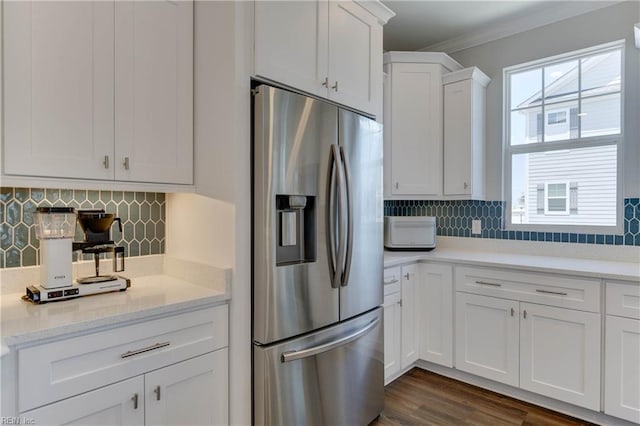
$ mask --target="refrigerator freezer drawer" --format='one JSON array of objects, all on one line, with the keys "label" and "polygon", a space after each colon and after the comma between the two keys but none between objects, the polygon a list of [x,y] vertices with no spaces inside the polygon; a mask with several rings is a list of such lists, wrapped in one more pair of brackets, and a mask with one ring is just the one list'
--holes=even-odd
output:
[{"label": "refrigerator freezer drawer", "polygon": [[255,425],[362,425],[370,423],[383,410],[384,400],[383,326],[381,307],[348,321],[312,334],[270,346],[254,346],[254,371]]}]

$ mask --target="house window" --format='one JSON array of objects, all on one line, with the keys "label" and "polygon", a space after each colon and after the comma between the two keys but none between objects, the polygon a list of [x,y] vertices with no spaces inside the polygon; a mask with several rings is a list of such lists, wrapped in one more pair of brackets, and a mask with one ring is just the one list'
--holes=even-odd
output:
[{"label": "house window", "polygon": [[[621,181],[622,108],[624,40],[596,47],[506,68],[504,72],[505,113],[504,174],[504,194],[508,204],[506,222],[509,229],[546,230],[569,232],[618,232],[620,227]],[[581,201],[579,210],[577,204],[578,191]]]},{"label": "house window", "polygon": [[548,215],[559,214],[565,215],[569,214],[568,188],[568,184],[564,183],[548,183],[545,185],[546,193],[544,209],[544,213]]}]

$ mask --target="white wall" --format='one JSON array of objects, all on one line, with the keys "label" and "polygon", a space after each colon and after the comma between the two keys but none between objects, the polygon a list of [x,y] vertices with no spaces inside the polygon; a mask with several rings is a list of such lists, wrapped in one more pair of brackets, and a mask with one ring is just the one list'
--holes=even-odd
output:
[{"label": "white wall", "polygon": [[617,40],[626,39],[624,76],[625,80],[625,109],[624,126],[625,136],[624,145],[623,196],[628,197],[639,197],[640,190],[640,50],[634,47],[633,24],[640,21],[640,1],[628,1],[559,22],[450,54],[453,58],[465,66],[477,66],[492,79],[487,89],[486,174],[487,200],[498,200],[502,199],[502,136],[503,114],[502,106],[503,90],[502,68]]},{"label": "white wall", "polygon": [[[195,183],[197,193],[212,200],[206,201],[192,195],[197,204],[213,207],[215,216],[223,219],[220,225],[227,227],[222,239],[209,248],[211,256],[226,257],[218,251],[225,250],[233,268],[232,283],[232,298],[230,302],[230,346],[229,359],[230,423],[234,425],[251,425],[251,262],[250,131],[250,77],[252,66],[252,33],[253,23],[251,2],[217,1],[195,1],[194,76],[194,153]],[[233,244],[226,243],[227,237],[233,237]],[[196,230],[198,223],[191,223]]]}]

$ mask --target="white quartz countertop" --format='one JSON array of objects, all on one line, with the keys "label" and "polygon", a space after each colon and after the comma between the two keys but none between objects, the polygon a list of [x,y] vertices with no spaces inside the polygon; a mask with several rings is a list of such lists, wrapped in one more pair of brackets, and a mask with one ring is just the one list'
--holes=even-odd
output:
[{"label": "white quartz countertop", "polygon": [[224,303],[230,299],[229,286],[226,290],[202,286],[168,275],[151,275],[132,279],[132,286],[125,291],[100,294],[68,300],[37,305],[21,299],[23,293],[12,293],[0,295],[2,347],[11,346],[64,335],[70,333],[77,333],[104,326],[127,323],[134,321],[217,303]]},{"label": "white quartz countertop", "polygon": [[429,261],[466,264],[470,265],[533,270],[540,272],[555,273],[614,280],[632,281],[640,284],[640,262],[625,262],[552,256],[543,256],[484,251],[475,251],[448,248],[442,249],[437,248],[428,252],[408,252],[384,251],[384,268],[419,261]]}]

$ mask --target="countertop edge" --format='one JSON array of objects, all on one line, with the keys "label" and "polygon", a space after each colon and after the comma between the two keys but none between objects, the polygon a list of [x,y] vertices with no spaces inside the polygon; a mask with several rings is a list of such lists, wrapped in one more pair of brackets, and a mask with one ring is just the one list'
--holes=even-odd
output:
[{"label": "countertop edge", "polygon": [[[571,267],[571,263],[577,263],[587,262],[602,265],[608,264],[612,266],[619,262],[627,267],[632,267],[633,263],[627,262],[599,261],[591,261],[586,259],[572,258],[562,258],[568,266],[557,267],[552,265],[542,266],[535,264],[550,258],[546,256],[522,255],[509,255],[510,261],[474,259],[478,254],[474,252],[465,252],[461,250],[456,250],[455,255],[445,252],[428,252],[418,253],[412,252],[384,251],[384,268],[392,267],[416,262],[423,263],[431,263],[435,262],[490,267],[497,267],[506,269],[521,270],[568,275],[607,280],[625,281],[640,284],[640,265],[638,265],[638,272],[635,276],[626,273],[600,272],[583,268]],[[505,256],[505,253],[496,253],[496,256]]]},{"label": "countertop edge", "polygon": [[16,346],[62,338],[69,334],[88,333],[94,332],[101,328],[110,327],[116,327],[130,324],[133,322],[140,322],[185,311],[194,310],[208,306],[212,306],[226,304],[231,298],[230,292],[226,292],[198,299],[184,301],[125,313],[111,315],[106,317],[93,320],[88,320],[71,324],[18,334],[11,336],[2,336],[2,346],[10,350]]}]

